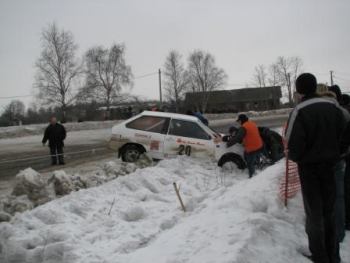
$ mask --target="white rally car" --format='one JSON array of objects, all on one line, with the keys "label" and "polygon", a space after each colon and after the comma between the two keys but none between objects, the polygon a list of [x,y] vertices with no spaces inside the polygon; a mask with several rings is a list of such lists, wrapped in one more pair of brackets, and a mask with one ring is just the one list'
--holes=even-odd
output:
[{"label": "white rally car", "polygon": [[223,166],[226,163],[230,165],[234,164],[240,169],[244,169],[246,166],[243,156],[243,147],[239,144],[227,148],[225,143],[220,140],[221,135],[211,129],[200,121],[197,117],[180,114],[161,112],[145,111],[140,114],[129,119],[117,125],[112,128],[112,134],[109,146],[118,152],[118,156],[125,162],[135,162],[141,154],[145,152],[154,159],[158,159],[171,158],[180,155],[186,155],[196,158],[211,159],[217,161],[219,166]]}]

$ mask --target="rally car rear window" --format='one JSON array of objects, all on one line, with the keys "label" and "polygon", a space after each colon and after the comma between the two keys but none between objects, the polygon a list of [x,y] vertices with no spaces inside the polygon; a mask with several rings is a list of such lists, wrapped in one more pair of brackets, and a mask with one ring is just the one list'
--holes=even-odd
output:
[{"label": "rally car rear window", "polygon": [[200,139],[206,140],[210,140],[211,139],[210,135],[205,132],[198,124],[193,122],[180,120],[172,119],[171,122],[169,130],[169,134],[172,135],[186,137]]},{"label": "rally car rear window", "polygon": [[168,127],[170,118],[159,117],[151,116],[142,116],[126,124],[127,129],[128,128],[140,130],[157,133],[166,134]]}]

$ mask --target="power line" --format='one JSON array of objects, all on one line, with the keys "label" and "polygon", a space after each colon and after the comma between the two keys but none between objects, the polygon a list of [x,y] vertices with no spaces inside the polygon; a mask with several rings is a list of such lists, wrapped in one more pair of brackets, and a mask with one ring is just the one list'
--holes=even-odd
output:
[{"label": "power line", "polygon": [[20,95],[16,96],[12,96],[4,97],[0,97],[0,99],[7,99],[20,98],[27,97],[31,97],[34,95]]},{"label": "power line", "polygon": [[[57,155],[53,155],[47,154],[48,155],[43,155],[30,157],[14,159],[7,159],[0,161],[0,164],[10,163],[22,161],[27,161],[41,159],[55,156]],[[69,156],[78,154],[90,152],[91,154],[95,154],[97,150],[98,151],[104,150],[107,148],[103,147],[99,147],[97,148],[93,148],[86,150],[77,151],[73,152],[69,152],[61,154],[57,154],[60,155]]]},{"label": "power line", "polygon": [[151,76],[156,75],[159,73],[157,72],[153,72],[151,73],[150,73],[138,76],[134,77],[134,79],[138,79],[147,77]]}]

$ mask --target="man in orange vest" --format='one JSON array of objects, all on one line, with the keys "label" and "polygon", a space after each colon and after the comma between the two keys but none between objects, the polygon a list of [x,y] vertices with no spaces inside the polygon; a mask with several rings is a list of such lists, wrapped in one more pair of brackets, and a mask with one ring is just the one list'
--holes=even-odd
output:
[{"label": "man in orange vest", "polygon": [[238,130],[235,136],[230,138],[227,143],[227,147],[231,147],[233,145],[237,143],[243,143],[244,149],[244,157],[246,161],[249,173],[249,179],[253,176],[255,172],[255,164],[260,155],[261,151],[263,147],[263,142],[260,136],[259,131],[257,126],[254,122],[249,120],[245,114],[240,114],[238,117],[237,122],[239,122],[241,126]]}]

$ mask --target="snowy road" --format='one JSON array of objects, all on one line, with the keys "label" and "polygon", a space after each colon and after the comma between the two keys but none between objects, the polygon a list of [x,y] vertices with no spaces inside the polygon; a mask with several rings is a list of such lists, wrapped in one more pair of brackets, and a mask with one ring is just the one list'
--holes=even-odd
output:
[{"label": "snowy road", "polygon": [[[0,139],[0,180],[7,180],[15,175],[21,170],[27,167],[31,167],[36,170],[41,171],[47,171],[51,169],[49,157],[44,157],[49,154],[48,147],[43,147],[41,143],[42,135],[31,136],[7,139]],[[112,157],[115,154],[107,148],[107,143],[112,129],[107,129],[89,130],[75,131],[69,132],[65,144],[66,162],[68,166],[73,166],[77,164],[93,160]],[[275,127],[280,127],[287,121],[287,115],[276,115],[253,118],[260,126]],[[229,119],[211,121],[211,126],[220,132],[226,133],[229,127],[233,124],[235,120]],[[19,160],[14,162],[10,160]]]},{"label": "snowy road", "polygon": [[[37,170],[44,171],[50,169],[50,159],[46,155],[50,154],[48,147],[43,147],[41,143],[42,136],[32,136],[0,140],[0,180],[6,178],[11,177],[16,174],[20,170],[27,167],[31,167]],[[107,143],[112,129],[100,129],[96,130],[77,131],[69,132],[65,143],[66,160],[69,165],[74,165],[86,161],[110,157],[114,154],[107,147]],[[13,162],[10,160],[18,160],[20,161]]]}]

